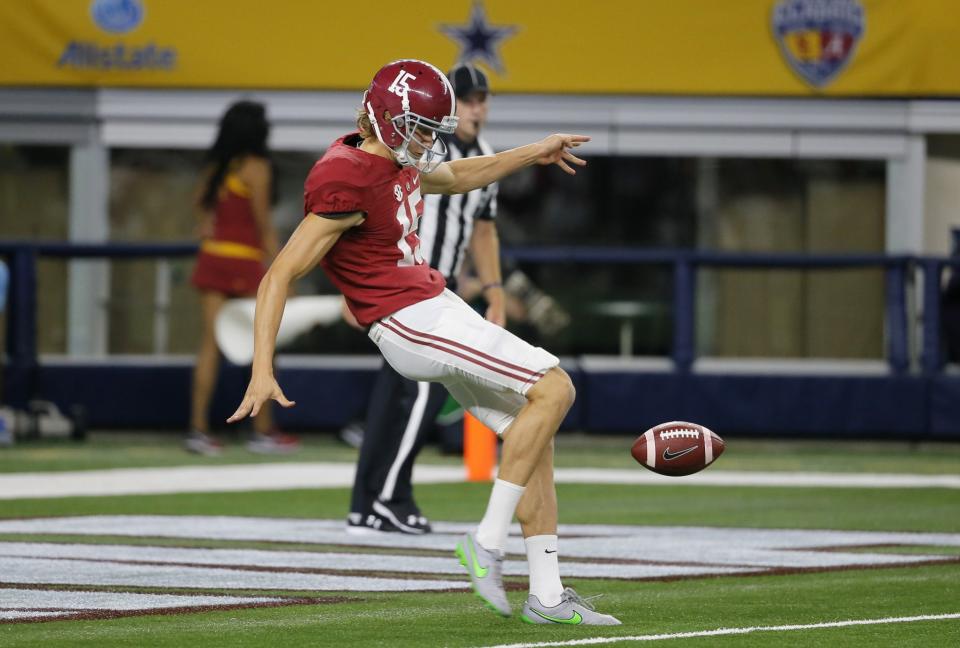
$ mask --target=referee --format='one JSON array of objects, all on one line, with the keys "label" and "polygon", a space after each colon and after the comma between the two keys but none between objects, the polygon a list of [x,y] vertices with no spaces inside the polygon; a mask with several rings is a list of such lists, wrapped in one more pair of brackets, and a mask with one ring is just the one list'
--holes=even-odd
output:
[{"label": "referee", "polygon": [[[347,523],[348,533],[395,531],[411,534],[429,533],[432,528],[413,499],[411,476],[413,464],[447,396],[445,388],[438,383],[416,382],[403,378],[384,361],[375,383],[368,410]],[[495,222],[497,186],[493,184],[462,195],[426,195],[418,233],[423,259],[444,275],[449,289],[456,292],[457,279],[468,247],[487,302],[486,319],[501,326],[505,324],[504,294],[501,283],[498,236]],[[458,126],[454,134],[444,136],[451,160],[494,153],[479,134],[487,119],[489,87],[486,75],[471,64],[459,64],[448,73],[457,101]]]}]

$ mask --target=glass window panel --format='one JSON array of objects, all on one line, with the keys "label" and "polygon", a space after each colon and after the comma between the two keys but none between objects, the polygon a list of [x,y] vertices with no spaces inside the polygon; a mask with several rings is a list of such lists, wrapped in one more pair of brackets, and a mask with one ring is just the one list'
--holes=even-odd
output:
[{"label": "glass window panel", "polygon": [[[15,240],[65,240],[68,234],[69,166],[69,148],[62,146],[25,146],[0,144],[0,239]],[[38,319],[37,343],[40,353],[64,353],[66,346],[67,265],[62,260],[41,260],[38,265]],[[5,322],[0,330],[5,331]]]},{"label": "glass window panel", "polygon": [[[499,228],[504,246],[595,245],[749,252],[878,253],[884,250],[885,164],[881,161],[786,160],[707,158],[590,157],[588,166],[572,178],[550,167],[533,167],[501,182]],[[749,355],[775,357],[881,357],[883,347],[883,276],[879,270],[811,271],[757,270],[707,270],[698,272],[697,353],[711,355]],[[524,268],[551,296],[577,314],[567,331],[549,344],[560,353],[617,353],[623,321],[597,315],[598,304],[633,300],[637,304],[670,304],[671,274],[656,267],[603,266],[564,270],[548,264],[540,268]],[[671,309],[663,308],[634,322],[634,353],[668,354],[671,347]]]},{"label": "glass window panel", "polygon": [[[882,162],[595,157],[574,179],[550,167],[533,167],[501,182],[499,228],[504,246],[586,245],[775,252],[879,252],[884,248],[884,166]],[[883,279],[879,270],[824,272],[704,269],[698,277],[698,354],[804,357],[880,357],[883,346]],[[516,320],[510,326],[561,354],[619,353],[627,342],[633,354],[669,355],[672,341],[672,278],[669,269],[652,266],[599,265],[588,268],[552,263],[525,265],[519,269],[572,318],[564,328],[543,332]],[[184,240],[193,236],[192,191],[202,164],[201,151],[151,151],[136,149],[111,152],[111,240]],[[114,352],[148,352],[155,347],[156,263],[127,261],[112,277],[110,349]],[[193,352],[200,327],[196,296],[189,283],[192,258],[170,262],[169,352]],[[283,241],[302,218],[302,183],[317,155],[279,151],[274,156],[277,190],[274,218]],[[293,351],[323,353],[368,353],[373,350],[365,337],[339,325],[307,334],[293,346]],[[337,292],[318,270],[298,284],[300,294],[328,294]],[[765,335],[730,326],[747,312]]]},{"label": "glass window panel", "polygon": [[[140,149],[115,149],[111,151],[110,236],[111,241],[161,242],[195,240],[196,218],[192,205],[195,187],[203,166],[203,151]],[[190,283],[194,258],[171,259],[164,265],[151,260],[112,262],[109,348],[111,353],[151,353],[157,350],[172,353],[193,353],[198,345],[201,320],[196,292]],[[276,192],[272,215],[282,241],[286,240],[302,219],[303,181],[317,157],[305,152],[273,152]],[[298,284],[298,293],[307,294],[335,292],[317,271]],[[165,300],[169,305],[161,315],[165,323],[156,321],[157,309]],[[165,328],[167,332],[166,342],[157,339],[157,332]],[[157,272],[168,272],[169,281],[163,281]],[[157,288],[169,285],[166,297]],[[323,344],[324,350],[335,351],[331,344]]]}]

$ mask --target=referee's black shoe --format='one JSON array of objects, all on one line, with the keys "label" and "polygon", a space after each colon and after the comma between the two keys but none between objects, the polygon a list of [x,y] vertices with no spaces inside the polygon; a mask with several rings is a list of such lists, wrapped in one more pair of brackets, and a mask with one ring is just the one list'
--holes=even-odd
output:
[{"label": "referee's black shoe", "polygon": [[375,514],[389,522],[399,531],[406,534],[419,535],[430,533],[432,528],[428,520],[412,502],[388,502],[376,499],[372,507]]},{"label": "referee's black shoe", "polygon": [[351,535],[365,535],[385,533],[393,533],[398,532],[397,527],[393,525],[390,521],[375,513],[364,514],[355,512],[351,512],[348,516],[346,526],[347,533]]}]

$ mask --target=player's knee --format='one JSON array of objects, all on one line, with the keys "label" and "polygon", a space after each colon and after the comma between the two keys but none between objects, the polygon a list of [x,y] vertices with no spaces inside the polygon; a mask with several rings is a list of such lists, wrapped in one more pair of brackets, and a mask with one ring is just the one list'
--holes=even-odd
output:
[{"label": "player's knee", "polygon": [[559,407],[568,410],[574,403],[576,396],[576,390],[571,378],[566,372],[558,367],[550,369],[546,377],[550,377],[552,382],[551,387],[552,395]]}]

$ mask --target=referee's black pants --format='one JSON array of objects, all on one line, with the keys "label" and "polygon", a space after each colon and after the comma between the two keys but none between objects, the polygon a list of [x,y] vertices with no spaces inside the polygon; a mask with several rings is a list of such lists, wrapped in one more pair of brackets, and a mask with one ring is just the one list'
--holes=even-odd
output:
[{"label": "referee's black pants", "polygon": [[436,419],[447,398],[447,391],[441,384],[412,381],[400,375],[384,361],[376,378],[369,405],[353,489],[350,512],[361,514],[364,518],[371,512],[374,501],[378,499],[407,512],[420,514],[412,494],[412,471],[415,460],[435,424]]}]

